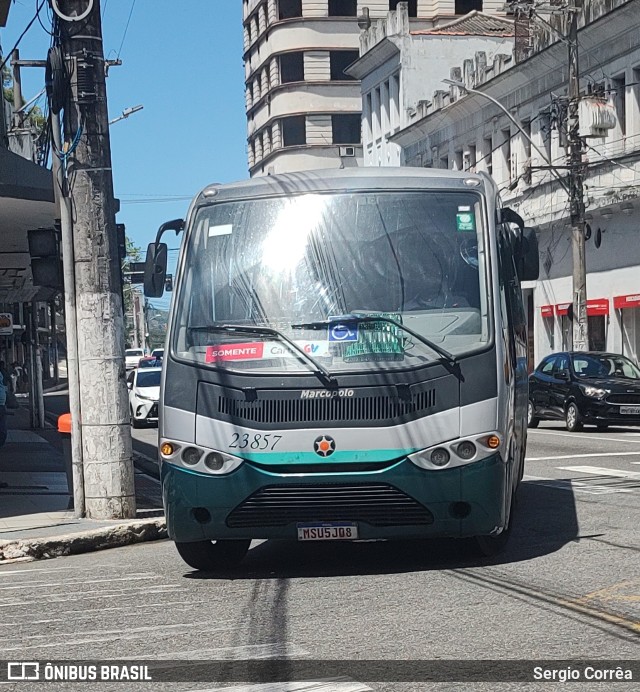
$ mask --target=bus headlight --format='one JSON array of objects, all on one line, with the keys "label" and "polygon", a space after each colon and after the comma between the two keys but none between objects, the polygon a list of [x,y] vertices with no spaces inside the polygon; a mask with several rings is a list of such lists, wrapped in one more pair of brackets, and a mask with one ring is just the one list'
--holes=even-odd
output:
[{"label": "bus headlight", "polygon": [[468,463],[482,460],[495,454],[502,443],[502,439],[495,431],[467,438],[451,440],[411,454],[407,458],[415,465],[426,470],[442,470],[464,465]]},{"label": "bus headlight", "polygon": [[206,474],[222,475],[230,473],[239,467],[244,462],[241,458],[219,451],[193,444],[177,443],[171,440],[162,440],[160,446],[160,456],[162,461],[174,464],[195,471]]}]

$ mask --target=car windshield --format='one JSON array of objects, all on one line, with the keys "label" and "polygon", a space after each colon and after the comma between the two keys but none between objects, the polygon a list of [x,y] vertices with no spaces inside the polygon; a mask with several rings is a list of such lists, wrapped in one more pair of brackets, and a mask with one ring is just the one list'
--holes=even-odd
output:
[{"label": "car windshield", "polygon": [[128,349],[130,350],[125,350],[125,357],[142,357],[143,353],[142,350],[134,350]]},{"label": "car windshield", "polygon": [[572,367],[577,377],[584,378],[608,378],[612,377],[636,380],[640,380],[640,369],[631,361],[627,358],[621,355],[603,355],[581,354],[572,356]]},{"label": "car windshield", "polygon": [[[190,233],[176,304],[172,348],[177,357],[213,367],[271,373],[304,372],[309,366],[282,338],[212,329],[223,325],[270,327],[294,342],[331,372],[416,366],[440,358],[430,347],[403,330],[403,325],[455,355],[477,350],[489,342],[489,328],[482,198],[475,192],[397,192],[316,194],[215,204],[198,210]],[[388,320],[345,323],[345,316],[384,317]],[[325,327],[299,328],[323,321],[330,321]]]},{"label": "car windshield", "polygon": [[140,370],[137,374],[136,384],[138,388],[153,387],[159,387],[160,385],[161,371],[152,371],[140,372]]}]

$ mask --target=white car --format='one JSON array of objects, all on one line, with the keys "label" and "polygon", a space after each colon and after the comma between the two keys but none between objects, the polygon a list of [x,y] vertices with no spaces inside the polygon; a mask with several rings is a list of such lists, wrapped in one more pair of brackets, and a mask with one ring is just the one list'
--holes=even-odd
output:
[{"label": "white car", "polygon": [[126,349],[125,352],[125,366],[127,370],[129,370],[137,367],[139,361],[144,355],[144,351],[141,349]]},{"label": "white car", "polygon": [[129,391],[130,416],[132,427],[137,428],[144,424],[153,423],[157,425],[158,419],[158,404],[160,393],[160,382],[162,367],[135,369],[127,377],[127,386]]},{"label": "white car", "polygon": [[164,355],[164,348],[157,348],[159,349],[155,349],[151,352],[151,356],[157,359],[158,360],[162,360]]}]

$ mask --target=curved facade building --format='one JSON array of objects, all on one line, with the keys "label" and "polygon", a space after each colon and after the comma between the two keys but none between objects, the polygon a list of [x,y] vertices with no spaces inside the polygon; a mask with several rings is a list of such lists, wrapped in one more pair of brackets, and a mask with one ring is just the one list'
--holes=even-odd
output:
[{"label": "curved facade building", "polygon": [[[362,99],[359,82],[343,71],[360,56],[360,30],[371,26],[397,8],[399,0],[243,0],[245,82],[248,131],[248,163],[251,176],[321,168],[336,168],[362,165],[361,121]],[[483,9],[483,0],[406,0],[407,11],[416,29],[428,28],[470,11]],[[498,0],[484,0],[487,4]]]}]

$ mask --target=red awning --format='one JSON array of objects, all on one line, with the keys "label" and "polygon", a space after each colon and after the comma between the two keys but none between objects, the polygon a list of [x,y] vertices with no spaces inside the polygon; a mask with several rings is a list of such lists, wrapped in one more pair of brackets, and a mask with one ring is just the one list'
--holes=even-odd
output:
[{"label": "red awning", "polygon": [[554,313],[554,309],[553,305],[544,305],[542,306],[541,307],[541,314],[543,318],[548,318],[553,317]]},{"label": "red awning", "polygon": [[609,315],[609,299],[605,298],[595,299],[587,300],[587,316],[594,316]]},{"label": "red awning", "polygon": [[[594,299],[587,300],[586,306],[587,316],[609,315],[609,299],[605,298],[600,298]],[[572,303],[563,303],[555,305],[555,314],[559,316],[565,316],[569,315],[572,307]],[[640,300],[640,294],[638,297]]]},{"label": "red awning", "polygon": [[631,295],[617,296],[613,298],[614,304],[614,309],[620,309],[636,307],[640,307],[640,294],[633,294]]}]

